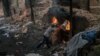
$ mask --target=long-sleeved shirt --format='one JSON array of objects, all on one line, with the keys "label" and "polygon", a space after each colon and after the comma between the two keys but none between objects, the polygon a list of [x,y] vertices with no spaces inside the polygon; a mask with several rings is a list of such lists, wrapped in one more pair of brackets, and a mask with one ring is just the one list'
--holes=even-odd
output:
[{"label": "long-sleeved shirt", "polygon": [[57,29],[57,27],[53,27],[52,26],[48,27],[44,33],[44,36],[49,37],[50,37],[53,31]]}]

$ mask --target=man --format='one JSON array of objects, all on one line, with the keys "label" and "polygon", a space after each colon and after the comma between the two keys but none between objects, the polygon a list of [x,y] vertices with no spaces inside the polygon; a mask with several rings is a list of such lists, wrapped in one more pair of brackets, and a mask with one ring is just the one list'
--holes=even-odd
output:
[{"label": "man", "polygon": [[62,30],[66,31],[65,28],[66,25],[68,21],[66,20],[62,25],[54,24],[50,24],[52,25],[48,27],[44,33],[43,36],[44,37],[42,42],[36,47],[38,48],[42,46],[40,45],[43,45],[45,43],[49,49],[51,45],[51,43],[50,39],[52,32],[56,31],[54,30],[64,29]]}]

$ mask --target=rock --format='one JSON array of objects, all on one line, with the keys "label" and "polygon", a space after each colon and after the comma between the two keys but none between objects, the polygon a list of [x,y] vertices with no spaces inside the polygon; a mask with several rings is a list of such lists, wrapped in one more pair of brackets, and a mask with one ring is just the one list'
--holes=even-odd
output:
[{"label": "rock", "polygon": [[34,53],[28,53],[30,54],[26,54],[26,56],[42,56],[42,55]]}]

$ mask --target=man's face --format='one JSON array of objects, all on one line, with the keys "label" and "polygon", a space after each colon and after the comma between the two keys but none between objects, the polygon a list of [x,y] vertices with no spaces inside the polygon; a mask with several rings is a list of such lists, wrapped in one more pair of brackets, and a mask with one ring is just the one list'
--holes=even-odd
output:
[{"label": "man's face", "polygon": [[55,17],[53,17],[51,21],[51,22],[53,25],[57,25],[59,23],[57,18]]}]

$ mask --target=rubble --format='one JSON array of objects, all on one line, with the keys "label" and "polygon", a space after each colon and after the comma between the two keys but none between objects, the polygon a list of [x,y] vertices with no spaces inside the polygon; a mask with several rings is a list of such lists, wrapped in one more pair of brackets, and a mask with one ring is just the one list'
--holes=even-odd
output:
[{"label": "rubble", "polygon": [[[42,36],[45,29],[46,28],[47,28],[46,24],[44,23],[49,21],[46,21],[44,17],[46,16],[47,12],[48,11],[51,6],[52,8],[52,1],[50,0],[42,0],[44,1],[40,0],[37,0],[37,2],[38,2],[34,8],[33,8],[35,12],[33,13],[35,13],[34,17],[35,15],[34,19],[35,17],[35,22],[36,24],[34,25],[31,20],[29,15],[28,17],[24,16],[23,17],[24,11],[24,9],[21,16],[18,15],[20,14],[12,15],[13,18],[12,19],[10,18],[6,18],[2,17],[2,19],[0,16],[0,29],[2,29],[6,31],[5,33],[8,33],[3,35],[9,36],[7,34],[11,33],[12,36],[13,34],[16,40],[18,38],[16,37],[21,38],[26,38],[24,41],[23,39],[21,43],[25,43],[24,44],[25,49],[26,47],[25,52],[27,48],[28,51],[34,50],[32,49],[35,49],[36,45],[42,40]],[[88,20],[90,24],[90,29],[93,25],[94,27],[92,28],[98,27],[96,26],[100,26],[100,24],[97,24],[100,22],[100,18],[99,15],[95,15],[87,11],[82,9],[78,9],[74,8],[73,11],[76,13],[73,13],[77,16],[81,16],[84,17]],[[58,51],[58,48],[59,50],[61,46],[62,47],[62,45],[60,46],[55,47],[57,46],[55,46],[49,49],[49,50],[45,48],[45,51],[44,49],[40,49],[40,50],[39,54],[37,53],[31,53],[25,55],[27,56],[43,56],[45,54],[50,54],[47,56],[51,55],[52,56],[63,56],[63,49],[62,49]],[[4,44],[3,47],[4,51],[8,51],[9,52],[9,50],[12,51],[13,53],[14,49],[13,51],[11,50],[15,48],[12,48],[12,47],[15,43],[14,44],[12,39],[11,42],[12,40],[12,44],[8,44],[10,43],[6,40],[7,43]],[[69,11],[69,7],[62,7],[67,11]],[[0,47],[3,45],[1,44],[0,44]],[[1,51],[2,51],[1,49],[3,48],[0,48],[0,50]],[[10,49],[8,50],[4,50],[6,49]],[[49,25],[48,22],[47,25]],[[8,47],[8,48],[5,47],[9,46]],[[41,54],[42,52],[42,55],[39,55]],[[99,22],[98,20],[99,18]],[[55,53],[52,53],[53,52]]]},{"label": "rubble", "polygon": [[34,53],[30,53],[25,56],[42,56],[42,55]]},{"label": "rubble", "polygon": [[[4,30],[5,32],[2,34],[5,36],[0,35],[0,41],[3,41],[1,42],[0,42],[1,44],[0,45],[1,49],[0,47],[0,53],[1,51],[10,52],[15,51],[15,46],[14,48],[15,42],[18,43],[15,41],[14,40],[20,39],[24,39],[19,41],[22,42],[24,42],[25,48],[26,46],[27,51],[32,48],[32,47],[34,44],[34,42],[38,41],[35,39],[39,39],[36,37],[38,37],[38,33],[37,30],[38,31],[40,30],[36,28],[32,22],[33,21],[27,21],[27,20],[22,22],[16,21],[18,22],[11,23],[15,20],[7,19],[8,18],[4,19],[0,18],[1,19],[3,20],[0,20],[1,21],[3,22],[0,22],[0,30]],[[3,48],[6,50],[2,50],[2,46]],[[37,32],[37,33],[35,33],[35,36],[34,33],[34,32]],[[41,33],[40,31],[39,35]],[[6,40],[3,40],[4,38]],[[9,49],[13,48],[12,49],[12,50]],[[3,37],[6,36],[8,37]],[[8,46],[11,45],[10,47]],[[2,37],[3,39],[1,39]]]},{"label": "rubble", "polygon": [[[25,54],[25,56],[43,56],[35,53],[28,53],[30,54]],[[15,56],[13,55],[5,55],[8,56]]]}]

